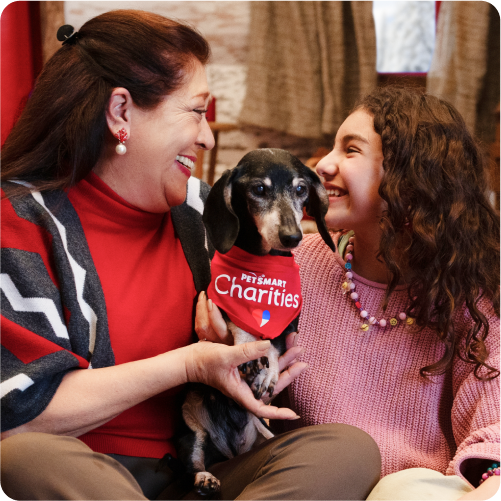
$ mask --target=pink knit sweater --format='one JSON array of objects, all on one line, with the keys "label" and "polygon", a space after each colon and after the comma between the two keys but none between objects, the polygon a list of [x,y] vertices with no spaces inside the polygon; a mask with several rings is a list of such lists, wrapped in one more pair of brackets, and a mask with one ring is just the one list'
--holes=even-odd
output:
[{"label": "pink knit sweater", "polygon": [[[441,359],[443,349],[434,332],[428,329],[421,332],[401,323],[395,328],[372,327],[367,333],[360,329],[361,319],[351,299],[342,293],[341,285],[344,281],[344,262],[338,254],[333,254],[318,234],[307,236],[295,253],[300,269],[304,302],[299,325],[299,345],[307,348],[301,360],[311,365],[289,388],[292,407],[301,417],[296,426],[335,422],[350,424],[365,430],[378,443],[382,457],[382,476],[408,468],[427,467],[449,475],[461,475],[460,463],[468,458],[482,458],[499,461],[500,451],[499,413],[500,405],[499,378],[488,382],[478,381],[473,374],[473,366],[456,358],[452,369],[442,376],[435,376],[429,382],[420,376],[419,369]],[[364,308],[381,319],[381,305],[386,286],[366,280],[354,274],[353,280]],[[489,364],[498,368],[500,323],[491,306],[486,301],[481,307],[489,320],[490,328],[487,344],[490,351]],[[403,286],[392,294],[385,317],[395,316],[406,308],[407,292]],[[466,309],[457,312],[455,328],[465,334],[472,323]]]}]

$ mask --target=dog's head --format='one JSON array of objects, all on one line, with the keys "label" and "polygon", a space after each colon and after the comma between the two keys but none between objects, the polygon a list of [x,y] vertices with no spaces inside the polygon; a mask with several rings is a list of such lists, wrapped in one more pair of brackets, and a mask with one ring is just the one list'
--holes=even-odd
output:
[{"label": "dog's head", "polygon": [[302,239],[301,221],[305,207],[307,214],[315,218],[320,233],[331,249],[335,248],[325,224],[324,217],[328,209],[328,196],[318,176],[298,159],[287,151],[279,149],[259,149],[246,154],[234,169],[225,171],[210,191],[204,210],[203,219],[213,245],[221,253],[227,253],[234,244],[253,254],[260,255],[268,254],[270,250],[287,251],[297,247]]}]

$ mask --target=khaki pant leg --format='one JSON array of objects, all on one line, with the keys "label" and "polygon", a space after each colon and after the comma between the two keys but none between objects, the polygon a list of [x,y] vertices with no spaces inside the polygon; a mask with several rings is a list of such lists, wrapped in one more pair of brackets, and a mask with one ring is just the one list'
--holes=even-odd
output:
[{"label": "khaki pant leg", "polygon": [[[360,429],[345,424],[326,424],[307,427],[279,435],[247,453],[225,462],[219,463],[208,469],[221,481],[220,499],[229,500],[239,499],[256,500],[361,500],[366,498],[380,478],[381,461],[378,447],[372,438]],[[185,499],[202,499],[192,491]],[[167,496],[158,499],[173,499]]]},{"label": "khaki pant leg", "polygon": [[106,455],[94,452],[86,445],[76,438],[39,433],[23,433],[8,438],[1,442],[1,485],[4,492],[12,499],[21,500],[146,500],[136,481],[129,471],[118,462]]}]

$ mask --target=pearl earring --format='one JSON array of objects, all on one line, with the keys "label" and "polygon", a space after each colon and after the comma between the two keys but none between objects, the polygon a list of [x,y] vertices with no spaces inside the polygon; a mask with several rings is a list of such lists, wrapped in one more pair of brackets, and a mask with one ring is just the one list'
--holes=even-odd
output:
[{"label": "pearl earring", "polygon": [[119,144],[117,145],[115,149],[117,154],[121,155],[125,154],[127,150],[125,145],[122,143],[128,139],[128,135],[126,130],[122,127],[115,135],[115,137],[119,140]]}]

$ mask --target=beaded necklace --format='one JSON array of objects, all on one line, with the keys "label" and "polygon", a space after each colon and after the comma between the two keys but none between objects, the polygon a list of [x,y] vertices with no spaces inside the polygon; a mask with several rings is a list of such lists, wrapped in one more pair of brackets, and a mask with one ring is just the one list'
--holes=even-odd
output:
[{"label": "beaded necklace", "polygon": [[342,284],[343,295],[349,294],[349,296],[358,310],[362,321],[360,328],[364,331],[368,331],[371,326],[385,328],[389,326],[394,327],[401,323],[405,322],[409,326],[415,323],[413,317],[408,317],[405,312],[401,312],[396,316],[389,319],[383,318],[378,319],[363,308],[359,294],[355,291],[356,285],[352,280],[353,277],[351,261],[353,259],[354,243],[354,233],[350,231],[348,238],[348,244],[346,247],[344,255],[345,263],[344,267],[346,280]]}]

